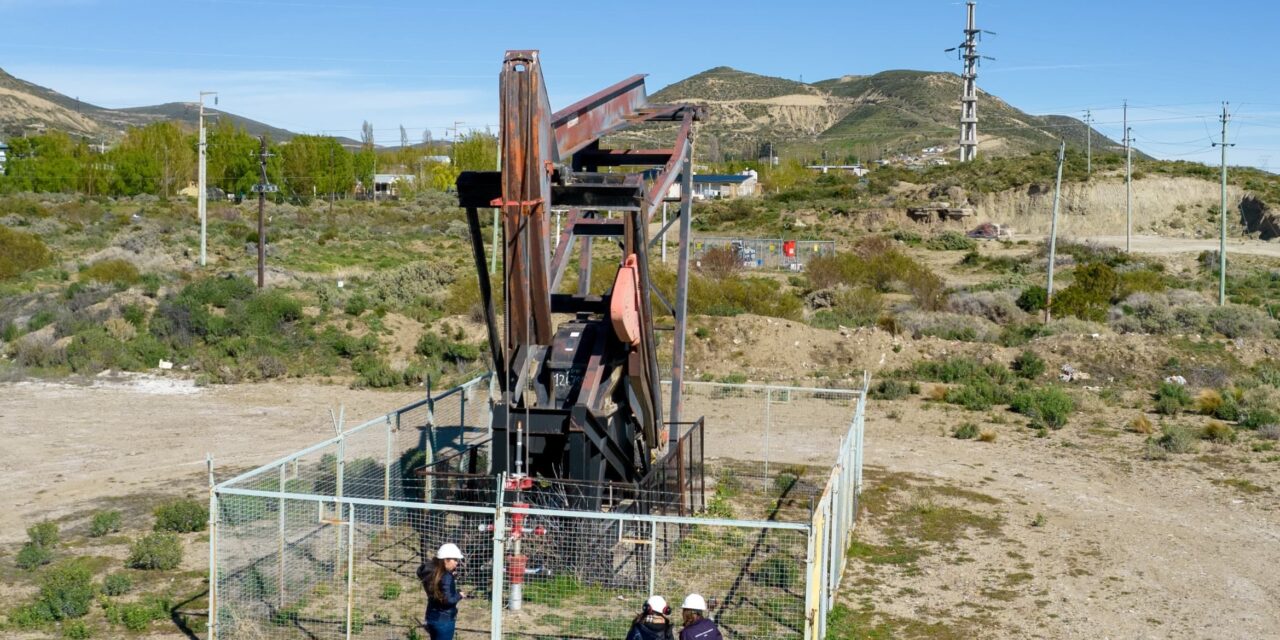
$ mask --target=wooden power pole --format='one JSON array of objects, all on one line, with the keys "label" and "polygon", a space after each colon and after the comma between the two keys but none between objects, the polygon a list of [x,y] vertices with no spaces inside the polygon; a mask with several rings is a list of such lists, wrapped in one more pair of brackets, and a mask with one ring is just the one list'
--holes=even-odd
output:
[{"label": "wooden power pole", "polygon": [[266,238],[264,213],[265,209],[265,199],[268,192],[278,192],[278,187],[269,183],[267,171],[267,158],[271,156],[268,152],[267,136],[263,135],[260,139],[259,163],[260,167],[260,183],[254,185],[253,190],[258,193],[258,231],[257,254],[257,285],[260,290],[265,286],[265,250]]}]

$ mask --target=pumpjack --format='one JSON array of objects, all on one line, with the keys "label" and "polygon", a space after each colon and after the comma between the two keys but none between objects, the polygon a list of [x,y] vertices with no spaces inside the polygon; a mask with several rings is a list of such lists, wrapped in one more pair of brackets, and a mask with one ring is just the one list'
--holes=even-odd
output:
[{"label": "pumpjack", "polygon": [[[499,171],[463,172],[456,181],[460,204],[466,211],[497,389],[492,419],[491,472],[599,483],[637,483],[646,476],[669,436],[676,435],[681,412],[691,201],[692,126],[703,114],[699,106],[648,104],[643,75],[633,76],[560,110],[551,112],[538,50],[507,51],[500,75]],[[665,203],[678,203],[679,210],[659,235],[678,223],[675,300],[668,301],[652,284],[649,228]],[[600,140],[631,125],[671,122],[676,130],[674,145],[665,149],[603,149]],[[501,226],[503,314],[499,320],[491,287],[479,209],[497,208]],[[670,402],[664,408],[653,301],[667,306],[674,318]],[[616,243],[621,255],[607,291],[592,292],[593,243]],[[577,245],[577,290],[560,292]],[[553,211],[563,212],[566,221],[556,241],[551,226]],[[602,172],[600,168],[626,168],[633,172]]]}]

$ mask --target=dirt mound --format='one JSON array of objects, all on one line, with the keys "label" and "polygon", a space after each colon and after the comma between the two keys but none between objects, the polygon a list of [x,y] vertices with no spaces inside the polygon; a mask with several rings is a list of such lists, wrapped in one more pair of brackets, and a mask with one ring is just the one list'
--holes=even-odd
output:
[{"label": "dirt mound", "polygon": [[1269,241],[1280,236],[1280,213],[1255,196],[1247,194],[1241,201],[1240,207],[1241,219],[1247,233],[1258,233],[1260,240]]}]

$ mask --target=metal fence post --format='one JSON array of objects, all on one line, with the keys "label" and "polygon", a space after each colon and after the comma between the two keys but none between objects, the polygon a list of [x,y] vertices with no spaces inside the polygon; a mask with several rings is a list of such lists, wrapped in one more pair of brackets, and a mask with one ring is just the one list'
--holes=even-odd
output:
[{"label": "metal fence post", "polygon": [[496,502],[494,518],[491,581],[491,631],[490,636],[491,640],[502,640],[503,574],[504,570],[503,559],[505,531],[504,486],[505,474],[498,474],[496,478]]},{"label": "metal fence post", "polygon": [[650,548],[649,557],[648,585],[648,596],[653,596],[655,585],[656,565],[657,521],[649,521],[650,529],[650,533],[649,544]]},{"label": "metal fence post", "polygon": [[218,504],[216,488],[213,472],[213,459],[211,454],[207,454],[206,459],[209,489],[209,514],[208,518],[209,538],[209,573],[208,596],[208,613],[207,626],[209,634],[209,640],[216,640],[218,633],[217,603],[218,597],[218,574],[217,553],[218,531]]},{"label": "metal fence post", "polygon": [[[389,413],[386,418],[386,443],[384,473],[384,486],[383,499],[389,501],[391,497],[390,489],[391,479],[392,451],[392,425],[391,416]],[[383,524],[384,530],[389,530],[389,525],[390,509],[389,505],[384,505],[383,512]]]},{"label": "metal fence post", "polygon": [[282,495],[278,501],[278,526],[279,548],[279,562],[278,599],[279,607],[283,609],[285,605],[286,595],[286,514],[286,502],[283,495],[286,491],[286,483],[287,465],[281,463],[279,477],[279,490]]},{"label": "metal fence post", "polygon": [[355,504],[351,502],[348,506],[347,555],[347,579],[346,602],[346,639],[350,640],[352,632],[353,602],[354,592],[354,535],[356,520],[356,513]]},{"label": "metal fence post", "polygon": [[[811,519],[807,537],[807,543],[805,567],[806,578],[804,612],[805,619],[804,624],[804,640],[815,640],[816,614],[814,599],[815,595],[813,586],[814,572],[815,535],[819,532],[815,525],[816,517]],[[816,516],[819,511],[814,511]]]},{"label": "metal fence post", "polygon": [[769,439],[771,423],[772,388],[767,386],[766,391],[765,424],[764,433],[764,472],[766,477],[769,477]]},{"label": "metal fence post", "polygon": [[[341,523],[342,517],[341,500],[344,492],[345,450],[345,434],[339,436],[337,446],[335,499],[334,503],[336,519]],[[338,575],[343,563],[342,553],[343,535],[340,525],[336,532],[334,575]]]}]

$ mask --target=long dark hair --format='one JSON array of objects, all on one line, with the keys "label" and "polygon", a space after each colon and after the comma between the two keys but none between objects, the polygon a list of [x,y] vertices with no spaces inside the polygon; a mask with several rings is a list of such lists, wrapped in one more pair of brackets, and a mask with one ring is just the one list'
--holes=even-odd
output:
[{"label": "long dark hair", "polygon": [[417,576],[427,594],[431,599],[442,602],[447,601],[443,592],[443,576],[448,572],[442,559],[436,558],[432,560],[429,569],[426,561],[417,569]]}]

